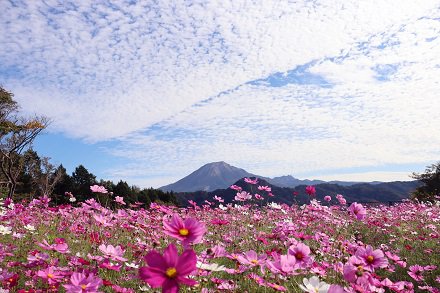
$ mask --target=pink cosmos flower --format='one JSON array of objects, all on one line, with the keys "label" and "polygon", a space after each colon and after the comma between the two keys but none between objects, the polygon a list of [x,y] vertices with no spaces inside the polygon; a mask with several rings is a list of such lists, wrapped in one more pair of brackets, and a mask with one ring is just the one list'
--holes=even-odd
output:
[{"label": "pink cosmos flower", "polygon": [[91,273],[87,275],[83,273],[74,272],[71,276],[70,281],[72,283],[63,286],[66,290],[67,293],[72,293],[93,292],[97,292],[98,288],[103,285],[103,280]]},{"label": "pink cosmos flower", "polygon": [[324,200],[328,202],[332,201],[331,200],[331,196],[328,195],[324,197]]},{"label": "pink cosmos flower", "polygon": [[43,270],[39,270],[36,275],[42,278],[47,281],[50,285],[59,283],[63,278],[63,275],[59,272],[55,270],[55,267],[51,266]]},{"label": "pink cosmos flower", "polygon": [[245,177],[247,178],[244,178],[244,181],[247,183],[252,184],[254,185],[258,183],[258,178],[256,178],[253,180],[249,178]]},{"label": "pink cosmos flower", "polygon": [[424,272],[424,268],[422,266],[418,265],[412,265],[414,266],[410,266],[409,269],[408,274],[416,281],[423,281],[424,279],[424,278],[422,274]]},{"label": "pink cosmos flower", "polygon": [[104,193],[104,194],[108,193],[107,189],[103,186],[95,185],[91,186],[90,185],[90,190],[95,193]]},{"label": "pink cosmos flower", "polygon": [[214,198],[216,200],[221,203],[225,202],[224,201],[224,199],[215,195]]},{"label": "pink cosmos flower", "polygon": [[264,191],[271,192],[271,187],[267,186],[258,186],[258,190],[263,190]]},{"label": "pink cosmos flower", "polygon": [[344,293],[346,292],[343,287],[339,285],[334,284],[329,287],[331,288],[329,288],[327,293]]},{"label": "pink cosmos flower", "polygon": [[235,200],[239,201],[243,201],[250,200],[252,197],[253,196],[249,193],[245,191],[241,191],[243,192],[238,192],[235,197]]},{"label": "pink cosmos flower", "polygon": [[257,254],[254,250],[250,250],[243,255],[239,255],[237,258],[238,261],[242,264],[247,265],[252,267],[258,265],[260,265],[264,263],[267,257],[265,254],[261,255],[257,255]]},{"label": "pink cosmos flower", "polygon": [[102,253],[107,257],[115,261],[127,261],[127,259],[123,258],[124,251],[122,249],[119,245],[115,247],[112,245],[106,245],[102,244],[98,247]]},{"label": "pink cosmos flower", "polygon": [[185,250],[179,257],[177,249],[172,243],[165,250],[163,256],[156,251],[151,251],[144,257],[148,265],[147,267],[141,267],[139,270],[139,277],[153,288],[162,287],[162,293],[177,293],[179,290],[179,284],[181,283],[189,286],[193,286],[197,284],[197,282],[186,277],[196,269],[197,258],[195,252],[191,249]]},{"label": "pink cosmos flower", "polygon": [[307,186],[305,190],[306,190],[306,193],[310,196],[315,196],[316,192],[316,188],[313,186]]},{"label": "pink cosmos flower", "polygon": [[273,255],[274,259],[273,261],[266,261],[267,268],[273,273],[276,274],[290,274],[295,270],[296,266],[296,258],[289,254],[285,255],[281,255],[275,254]]},{"label": "pink cosmos flower", "polygon": [[376,268],[383,268],[388,266],[388,261],[386,257],[384,255],[383,251],[379,249],[373,250],[373,249],[369,244],[366,248],[360,247],[357,250],[355,254],[358,258],[362,259],[365,263],[365,267],[371,270],[372,272]]},{"label": "pink cosmos flower", "polygon": [[310,256],[309,256],[311,251],[309,247],[303,243],[299,243],[295,246],[290,246],[288,250],[288,254],[294,257],[298,266],[304,267],[308,265],[309,264],[311,260]]},{"label": "pink cosmos flower", "polygon": [[353,202],[348,209],[353,215],[355,215],[358,220],[362,220],[366,215],[366,210],[362,205],[357,203],[358,202]]},{"label": "pink cosmos flower", "polygon": [[365,278],[365,275],[369,273],[366,271],[364,265],[365,267],[364,261],[356,256],[351,256],[348,262],[344,265],[343,270],[343,275],[345,280],[349,282],[354,283],[359,278]]},{"label": "pink cosmos flower", "polygon": [[192,218],[188,218],[183,221],[178,214],[173,214],[170,223],[164,219],[163,223],[164,229],[164,233],[168,235],[181,241],[186,248],[189,244],[195,244],[201,242],[202,238],[206,231],[205,225]]},{"label": "pink cosmos flower", "polygon": [[124,203],[124,198],[119,196],[116,196],[115,198],[115,202],[120,204],[122,205],[126,205],[125,201]]},{"label": "pink cosmos flower", "polygon": [[237,191],[241,191],[242,189],[242,187],[235,185],[231,185],[230,188]]}]

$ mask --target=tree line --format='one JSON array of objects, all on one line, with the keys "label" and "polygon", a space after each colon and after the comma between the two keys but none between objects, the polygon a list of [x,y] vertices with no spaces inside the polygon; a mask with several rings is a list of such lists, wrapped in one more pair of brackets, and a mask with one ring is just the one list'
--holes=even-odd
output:
[{"label": "tree line", "polygon": [[31,148],[35,139],[50,123],[49,119],[43,116],[23,117],[19,111],[19,107],[12,94],[0,86],[0,191],[2,195],[19,200],[28,199],[45,195],[51,197],[53,204],[64,204],[71,203],[71,193],[78,202],[98,196],[90,190],[90,186],[97,184],[105,187],[108,191],[108,205],[115,205],[114,200],[116,196],[123,197],[127,205],[139,203],[149,206],[151,202],[159,202],[177,204],[177,200],[174,192],[165,192],[151,188],[140,189],[136,186],[131,186],[126,182],[121,180],[116,184],[109,180],[99,180],[82,165],[77,166],[70,176],[63,165],[56,166],[51,163],[49,157],[41,157]]}]

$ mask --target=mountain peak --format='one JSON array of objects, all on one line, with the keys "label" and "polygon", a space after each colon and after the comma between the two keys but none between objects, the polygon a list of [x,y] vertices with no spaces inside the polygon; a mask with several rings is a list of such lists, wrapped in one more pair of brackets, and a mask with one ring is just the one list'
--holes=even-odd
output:
[{"label": "mountain peak", "polygon": [[168,191],[183,192],[181,191],[189,192],[201,190],[206,191],[212,191],[221,188],[225,188],[225,186],[230,186],[238,180],[244,177],[256,176],[242,169],[230,165],[223,161],[207,163],[189,175],[174,183],[161,187],[160,190]]}]

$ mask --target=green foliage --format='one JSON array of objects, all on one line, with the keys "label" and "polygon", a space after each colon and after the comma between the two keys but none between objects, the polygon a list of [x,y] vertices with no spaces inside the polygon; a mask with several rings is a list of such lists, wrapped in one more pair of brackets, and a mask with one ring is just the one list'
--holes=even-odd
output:
[{"label": "green foliage", "polygon": [[425,172],[420,174],[416,173],[413,173],[412,177],[418,180],[424,184],[415,190],[412,196],[415,200],[416,199],[423,201],[433,201],[435,196],[440,195],[440,161],[435,164],[426,167]]}]

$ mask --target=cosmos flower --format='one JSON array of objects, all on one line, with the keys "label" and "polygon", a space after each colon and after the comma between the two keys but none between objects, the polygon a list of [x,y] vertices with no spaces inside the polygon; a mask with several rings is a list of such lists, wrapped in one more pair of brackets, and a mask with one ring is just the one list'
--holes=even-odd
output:
[{"label": "cosmos flower", "polygon": [[173,214],[171,221],[167,221],[164,219],[163,223],[164,229],[164,233],[168,235],[181,241],[185,247],[191,244],[196,244],[201,242],[202,238],[206,231],[205,225],[192,218],[188,218],[183,221],[178,214]]},{"label": "cosmos flower", "polygon": [[98,288],[103,285],[103,280],[91,273],[87,275],[83,273],[74,272],[71,276],[70,280],[70,284],[64,285],[63,286],[66,290],[67,293],[72,293],[93,292],[97,292]]},{"label": "cosmos flower", "polygon": [[179,257],[177,249],[172,243],[165,250],[163,255],[162,255],[156,251],[151,251],[144,257],[148,265],[147,267],[141,267],[139,270],[139,277],[153,288],[162,287],[162,293],[175,293],[179,291],[179,285],[184,284],[189,286],[193,286],[197,284],[197,282],[186,277],[196,269],[197,258],[195,252],[191,249],[185,250]]},{"label": "cosmos flower", "polygon": [[312,276],[310,279],[304,278],[303,281],[304,286],[300,284],[299,286],[304,292],[315,293],[327,293],[330,287],[330,285],[324,282],[321,282],[319,278],[316,276]]},{"label": "cosmos flower", "polygon": [[120,246],[119,245],[115,247],[116,246],[110,245],[112,244],[108,245],[101,244],[99,247],[100,251],[107,257],[115,261],[127,261],[127,259],[122,257],[124,253],[124,252]]},{"label": "cosmos flower", "polygon": [[356,202],[353,202],[348,209],[357,219],[358,220],[362,220],[366,215],[366,209],[360,204]]},{"label": "cosmos flower", "polygon": [[305,190],[306,190],[306,193],[310,196],[315,196],[316,192],[316,188],[313,186],[307,186]]},{"label": "cosmos flower", "polygon": [[379,249],[373,250],[373,248],[369,245],[365,247],[367,248],[361,247],[358,248],[355,254],[358,258],[362,259],[365,263],[365,267],[371,270],[372,272],[376,268],[383,268],[388,266],[388,261],[386,257],[384,255],[383,251]]},{"label": "cosmos flower", "polygon": [[104,186],[94,185],[92,186],[90,186],[90,190],[95,193],[101,193],[105,194],[109,192],[107,190]]}]

